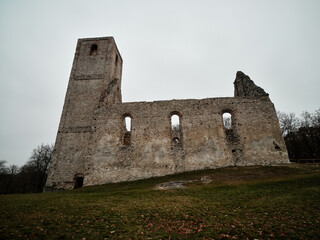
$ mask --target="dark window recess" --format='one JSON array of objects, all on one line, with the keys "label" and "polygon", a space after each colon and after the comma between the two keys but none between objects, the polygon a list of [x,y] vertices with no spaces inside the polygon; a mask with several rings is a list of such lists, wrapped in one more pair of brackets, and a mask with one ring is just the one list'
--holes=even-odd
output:
[{"label": "dark window recess", "polygon": [[114,73],[117,74],[118,68],[118,55],[116,55],[115,60],[115,64]]},{"label": "dark window recess", "polygon": [[123,144],[126,145],[130,145],[131,143],[131,133],[127,131],[124,135]]},{"label": "dark window recess", "polygon": [[90,55],[94,55],[93,56],[97,55],[98,51],[98,47],[97,44],[92,44],[91,47],[90,51]]},{"label": "dark window recess", "polygon": [[180,141],[181,140],[177,137],[174,137],[173,140],[174,143],[179,143]]},{"label": "dark window recess", "polygon": [[281,149],[277,143],[273,142],[275,150],[281,150]]},{"label": "dark window recess", "polygon": [[237,140],[235,135],[233,129],[225,129],[226,140],[231,143],[235,143],[236,141]]}]

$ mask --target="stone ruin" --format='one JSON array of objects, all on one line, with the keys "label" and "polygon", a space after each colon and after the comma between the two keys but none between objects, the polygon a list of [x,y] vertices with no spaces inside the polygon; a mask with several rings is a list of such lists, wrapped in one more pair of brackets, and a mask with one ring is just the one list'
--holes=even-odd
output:
[{"label": "stone ruin", "polygon": [[[266,92],[255,84],[248,76],[241,72],[237,72],[234,84],[234,97],[177,100],[146,102],[129,102],[123,103],[121,93],[122,59],[113,37],[79,39],[77,46],[58,131],[52,160],[46,184],[45,191],[76,188],[84,186],[135,180],[195,170],[220,168],[231,166],[269,165],[289,163],[287,151],[280,129],[274,106]],[[171,120],[174,115],[178,120],[174,126]],[[223,116],[227,113],[231,118],[224,121]]]}]

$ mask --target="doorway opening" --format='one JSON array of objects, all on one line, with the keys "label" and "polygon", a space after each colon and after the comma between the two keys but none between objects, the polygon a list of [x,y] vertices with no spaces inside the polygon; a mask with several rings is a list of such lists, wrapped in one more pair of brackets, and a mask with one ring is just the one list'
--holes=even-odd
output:
[{"label": "doorway opening", "polygon": [[74,178],[74,189],[79,188],[81,188],[83,186],[83,182],[84,178],[83,174],[76,174]]}]

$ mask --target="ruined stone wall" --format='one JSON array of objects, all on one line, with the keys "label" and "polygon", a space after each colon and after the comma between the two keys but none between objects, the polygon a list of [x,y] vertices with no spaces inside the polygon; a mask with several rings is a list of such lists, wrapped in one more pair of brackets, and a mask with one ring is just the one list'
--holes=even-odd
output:
[{"label": "ruined stone wall", "polygon": [[[75,187],[133,180],[176,173],[185,171],[232,166],[263,165],[289,163],[287,152],[273,104],[263,89],[255,85],[253,81],[242,72],[238,72],[234,83],[235,89],[235,97],[162,101],[122,103],[121,98],[121,82],[122,60],[112,37],[107,38],[79,39],[61,118],[51,165],[45,190],[49,191],[59,189],[71,189]],[[230,130],[224,126],[222,117],[223,113],[231,113],[232,123]],[[172,115],[178,115],[180,119],[179,128],[172,129],[171,122]],[[131,117],[131,129],[126,130],[125,117]]]},{"label": "ruined stone wall", "polygon": [[[161,176],[186,171],[231,166],[264,165],[287,163],[288,158],[283,140],[281,136],[278,121],[275,114],[274,107],[268,97],[258,98],[243,97],[239,98],[214,98],[198,100],[181,100],[127,103],[113,105],[112,107],[99,110],[99,116],[93,142],[93,153],[85,179],[85,185],[101,184],[111,182],[127,181],[155,176]],[[170,118],[173,113],[180,114],[181,140],[177,144],[173,140]],[[125,145],[122,140],[125,132],[123,122],[126,115],[132,116],[131,135],[131,145]],[[223,124],[222,116],[223,112],[231,112],[233,123],[231,129],[226,129]]]}]

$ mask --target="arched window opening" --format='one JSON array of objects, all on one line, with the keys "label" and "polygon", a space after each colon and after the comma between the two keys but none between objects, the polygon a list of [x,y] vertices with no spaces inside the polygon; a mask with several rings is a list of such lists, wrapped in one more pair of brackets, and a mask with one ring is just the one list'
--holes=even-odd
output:
[{"label": "arched window opening", "polygon": [[182,138],[181,121],[180,117],[181,115],[177,112],[172,112],[171,115],[170,119],[171,127],[171,137],[173,145],[180,148],[181,146],[182,148]]},{"label": "arched window opening", "polygon": [[223,124],[226,129],[231,129],[232,127],[232,117],[230,113],[226,112],[224,112],[222,117],[223,119]]},{"label": "arched window opening", "polygon": [[171,129],[175,131],[181,130],[180,129],[180,117],[176,114],[175,114],[171,116]]},{"label": "arched window opening", "polygon": [[130,145],[131,143],[131,120],[132,120],[130,116],[126,116],[124,119],[125,131],[123,139],[123,144],[126,145]]},{"label": "arched window opening", "polygon": [[98,47],[97,44],[92,44],[91,47],[90,51],[90,55],[94,55],[93,56],[97,55],[98,51]]},{"label": "arched window opening", "polygon": [[[231,122],[233,121],[233,117],[230,112],[226,111],[225,111],[222,116],[223,123],[225,135],[226,139],[228,143],[232,143],[233,144],[238,143],[239,139],[237,136],[237,132],[233,128],[234,125],[235,127],[235,123]],[[233,151],[234,155],[236,153],[236,149],[234,153]]]},{"label": "arched window opening", "polygon": [[84,178],[83,174],[76,174],[74,178],[74,189],[79,188],[81,188],[83,186],[83,182]]},{"label": "arched window opening", "polygon": [[126,118],[125,116],[125,123],[126,131],[130,132],[131,130],[131,117],[127,116]]}]

